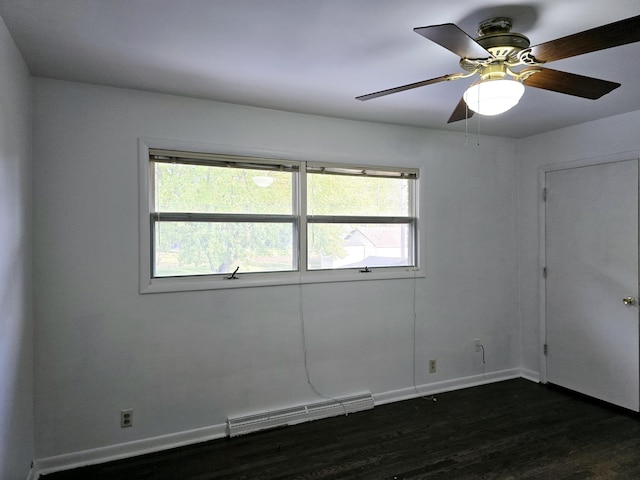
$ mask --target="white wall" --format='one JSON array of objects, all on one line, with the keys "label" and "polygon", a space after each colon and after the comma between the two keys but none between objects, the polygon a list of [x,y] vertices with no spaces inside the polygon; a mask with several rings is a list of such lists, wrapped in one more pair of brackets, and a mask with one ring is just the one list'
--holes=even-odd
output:
[{"label": "white wall", "polygon": [[629,151],[629,158],[637,158],[640,147],[640,138],[638,126],[640,125],[640,112],[632,112],[627,114],[617,116],[526,138],[519,142],[519,161],[520,165],[519,180],[519,260],[520,308],[522,347],[522,358],[521,363],[524,368],[539,372],[540,368],[540,300],[539,283],[541,262],[539,252],[540,241],[539,224],[540,193],[538,179],[540,167],[546,165],[609,156]]},{"label": "white wall", "polygon": [[[487,354],[486,373],[519,367],[517,288],[517,141],[482,137],[480,147],[460,134],[293,114],[120,89],[34,79],[34,262],[35,314],[38,325],[36,344],[36,442],[38,459],[224,423],[228,415],[295,404],[316,399],[305,380],[301,340],[298,286],[138,295],[137,137],[155,137],[298,153],[305,158],[422,166],[427,188],[421,206],[427,229],[426,247],[427,277],[416,281],[417,339],[417,385],[483,374],[480,358],[473,348],[473,338],[482,338]],[[322,393],[336,396],[367,390],[377,394],[412,388],[413,282],[408,280],[306,285],[302,288],[311,378]],[[134,427],[119,428],[119,410],[134,407]],[[427,360],[438,358],[438,374],[427,374]]]},{"label": "white wall", "polygon": [[30,123],[30,75],[3,21],[0,19],[0,267],[0,477],[4,480],[24,479],[29,471],[31,461],[34,457],[33,424],[33,330],[31,306],[31,194]]}]

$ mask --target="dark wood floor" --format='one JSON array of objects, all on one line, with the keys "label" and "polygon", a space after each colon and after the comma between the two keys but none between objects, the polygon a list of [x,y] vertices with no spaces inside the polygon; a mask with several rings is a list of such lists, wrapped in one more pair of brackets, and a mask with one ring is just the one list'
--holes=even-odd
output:
[{"label": "dark wood floor", "polygon": [[111,480],[118,479],[191,480],[240,479],[263,480],[286,479],[314,480],[377,479],[519,479],[554,480],[571,479],[640,479],[640,421],[636,415],[524,380],[513,380],[437,395],[435,400],[417,399],[376,407],[372,410],[229,439],[223,439],[140,457],[43,476],[43,480]]}]

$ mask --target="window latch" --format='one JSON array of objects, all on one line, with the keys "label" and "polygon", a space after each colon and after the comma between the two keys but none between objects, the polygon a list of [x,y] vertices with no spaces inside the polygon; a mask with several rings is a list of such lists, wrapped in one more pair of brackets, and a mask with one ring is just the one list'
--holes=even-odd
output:
[{"label": "window latch", "polygon": [[234,271],[230,276],[224,277],[225,279],[230,280],[234,280],[240,278],[236,276],[236,274],[238,271],[240,267],[238,265],[237,267]]},{"label": "window latch", "polygon": [[360,270],[360,273],[369,273],[372,271],[367,267],[369,266],[365,266],[365,268]]}]

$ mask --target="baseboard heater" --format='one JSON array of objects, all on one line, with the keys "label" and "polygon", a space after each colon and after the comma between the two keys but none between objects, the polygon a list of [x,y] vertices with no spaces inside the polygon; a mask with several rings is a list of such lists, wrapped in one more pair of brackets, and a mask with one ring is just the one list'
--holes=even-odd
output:
[{"label": "baseboard heater", "polygon": [[374,407],[374,400],[369,392],[352,396],[333,399],[315,403],[278,410],[268,411],[246,416],[228,418],[228,434],[232,437],[270,428],[297,424],[303,422],[371,409]]}]

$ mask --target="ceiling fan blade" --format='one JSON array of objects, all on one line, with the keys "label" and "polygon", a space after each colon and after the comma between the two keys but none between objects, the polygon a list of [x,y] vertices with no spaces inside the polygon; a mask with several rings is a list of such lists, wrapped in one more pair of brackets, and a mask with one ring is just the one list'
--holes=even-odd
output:
[{"label": "ceiling fan blade", "polygon": [[474,113],[473,110],[467,108],[466,102],[461,98],[450,117],[447,123],[451,123],[467,119],[472,117]]},{"label": "ceiling fan blade", "polygon": [[356,97],[357,100],[365,101],[383,96],[408,90],[445,81],[455,80],[459,78],[462,78],[463,74],[457,73],[455,74],[450,74],[422,81],[409,84],[364,95]]},{"label": "ceiling fan blade", "polygon": [[527,86],[534,87],[589,99],[595,100],[619,87],[619,83],[594,78],[550,69],[537,67],[528,67],[520,71],[520,73],[532,70],[540,70],[527,78],[522,82]]},{"label": "ceiling fan blade", "polygon": [[541,62],[549,62],[587,53],[640,41],[640,15],[612,23],[543,43],[532,47],[532,55]]},{"label": "ceiling fan blade", "polygon": [[462,58],[480,59],[493,56],[462,30],[454,24],[449,23],[447,24],[437,25],[413,28],[415,32],[447,49]]}]

